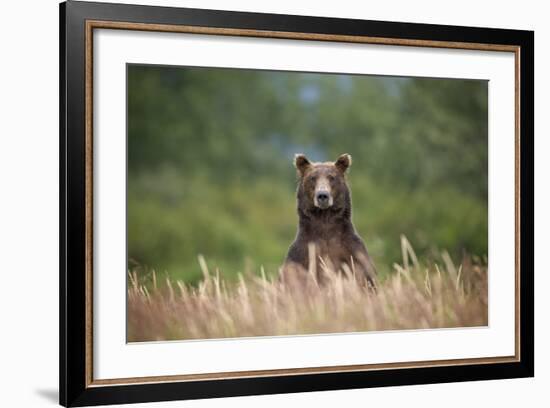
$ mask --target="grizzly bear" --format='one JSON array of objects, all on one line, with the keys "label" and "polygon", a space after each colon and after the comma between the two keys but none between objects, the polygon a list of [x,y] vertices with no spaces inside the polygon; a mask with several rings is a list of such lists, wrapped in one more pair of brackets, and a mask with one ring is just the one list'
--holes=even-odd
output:
[{"label": "grizzly bear", "polygon": [[[353,272],[357,280],[375,289],[375,270],[363,241],[356,231],[351,219],[351,192],[346,179],[346,173],[351,164],[351,155],[343,154],[334,162],[311,162],[302,154],[296,154],[294,162],[298,174],[297,207],[299,222],[296,238],[290,247],[281,271],[281,280],[303,282],[313,270],[318,282],[323,280],[323,272],[329,269],[342,272]],[[310,265],[311,260],[315,260],[315,265]]]}]

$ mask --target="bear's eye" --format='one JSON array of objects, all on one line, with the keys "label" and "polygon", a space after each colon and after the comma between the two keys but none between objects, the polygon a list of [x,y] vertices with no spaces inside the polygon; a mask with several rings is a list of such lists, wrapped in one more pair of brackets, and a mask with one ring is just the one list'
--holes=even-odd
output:
[{"label": "bear's eye", "polygon": [[317,180],[317,176],[312,176],[309,178],[309,182],[311,183],[315,183]]},{"label": "bear's eye", "polygon": [[328,175],[327,178],[330,182],[334,181],[335,179],[336,178],[332,175]]}]

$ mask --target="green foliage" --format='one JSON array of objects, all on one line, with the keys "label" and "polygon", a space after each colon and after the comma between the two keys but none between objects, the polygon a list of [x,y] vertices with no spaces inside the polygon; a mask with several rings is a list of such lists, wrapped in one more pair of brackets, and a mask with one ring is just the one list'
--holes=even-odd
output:
[{"label": "green foliage", "polygon": [[332,160],[345,151],[354,157],[350,175],[353,194],[353,220],[383,275],[400,256],[399,235],[406,234],[422,255],[431,255],[441,248],[450,249],[458,258],[463,250],[482,255],[487,254],[487,83],[483,81],[314,74],[211,68],[183,68],[129,65],[128,71],[128,261],[167,272],[174,278],[194,282],[201,278],[196,256],[203,253],[212,268],[218,267],[227,275],[264,265],[267,273],[276,273],[296,232],[294,153],[304,153],[314,160]]}]

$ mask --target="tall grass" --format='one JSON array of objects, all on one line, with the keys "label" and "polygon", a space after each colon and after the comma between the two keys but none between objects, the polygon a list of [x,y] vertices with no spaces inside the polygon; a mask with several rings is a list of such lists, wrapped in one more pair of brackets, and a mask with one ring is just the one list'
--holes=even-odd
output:
[{"label": "tall grass", "polygon": [[247,273],[239,275],[237,284],[224,280],[218,270],[210,271],[204,258],[198,258],[203,277],[197,286],[190,286],[181,281],[173,281],[168,278],[161,279],[153,272],[147,284],[136,271],[129,271],[128,300],[128,342],[285,335],[383,330],[414,329],[486,326],[488,321],[486,261],[466,256],[457,267],[447,252],[443,252],[438,260],[424,263],[418,260],[409,242],[401,237],[402,264],[393,264],[393,273],[383,281],[378,282],[376,292],[358,283],[352,266],[339,271],[324,266],[322,283],[310,272],[306,281],[299,284],[266,277],[265,271],[261,269],[259,274]]}]

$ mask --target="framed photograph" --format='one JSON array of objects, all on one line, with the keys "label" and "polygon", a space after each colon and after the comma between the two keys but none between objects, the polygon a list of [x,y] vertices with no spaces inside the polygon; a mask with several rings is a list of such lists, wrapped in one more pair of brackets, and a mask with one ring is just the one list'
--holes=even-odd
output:
[{"label": "framed photograph", "polygon": [[60,5],[60,404],[79,406],[522,377],[534,376],[533,263],[534,212],[533,157],[534,32],[525,31],[68,1]]}]

